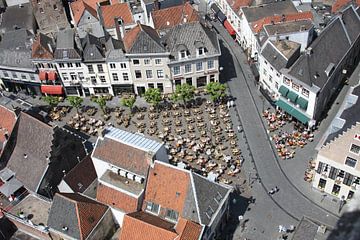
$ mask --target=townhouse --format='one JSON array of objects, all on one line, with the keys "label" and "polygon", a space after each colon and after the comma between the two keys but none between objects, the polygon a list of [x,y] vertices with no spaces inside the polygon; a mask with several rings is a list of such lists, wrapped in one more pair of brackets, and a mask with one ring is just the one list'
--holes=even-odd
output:
[{"label": "townhouse", "polygon": [[314,188],[343,200],[351,200],[355,194],[359,192],[360,178],[360,169],[359,165],[360,157],[360,137],[359,133],[360,129],[359,118],[359,104],[360,88],[358,82],[358,75],[357,78],[357,85],[350,88],[336,116],[324,135],[324,142],[320,142],[319,150],[315,160],[316,166],[312,184]]},{"label": "townhouse", "polygon": [[155,10],[164,9],[176,6],[179,6],[185,3],[181,0],[141,0],[141,6],[140,6],[143,11],[144,17],[144,22],[140,22],[143,24],[151,26],[150,22],[151,22],[150,18],[151,14],[151,12]]},{"label": "townhouse", "polygon": [[219,42],[216,33],[198,22],[192,22],[179,25],[176,26],[171,29],[164,38],[166,39],[166,45],[170,52],[171,59],[169,63],[169,66],[171,70],[171,78],[173,81],[173,89],[175,89],[176,85],[187,84],[197,87],[205,87],[208,83],[219,81],[219,63],[218,59],[221,54]]},{"label": "townhouse", "polygon": [[122,225],[124,214],[137,211],[141,209],[145,186],[149,168],[157,158],[168,163],[168,157],[164,145],[146,137],[111,127],[105,130],[104,136],[98,138],[92,156],[93,161],[98,180],[96,199],[100,202],[109,206],[118,225]]},{"label": "townhouse", "polygon": [[135,94],[143,95],[148,88],[158,88],[163,93],[173,93],[173,83],[172,85],[170,70],[168,65],[170,61],[170,52],[164,45],[162,40],[154,29],[145,25],[139,24],[129,31],[124,37],[123,41],[126,52],[126,56],[130,61],[130,66],[134,87]]},{"label": "townhouse", "polygon": [[[352,71],[359,61],[360,39],[360,18],[354,7],[351,6],[344,10],[342,14],[334,18],[323,31],[306,49],[299,57],[296,45],[301,49],[301,44],[290,41],[284,40],[272,42],[267,42],[262,50],[263,58],[260,63],[260,87],[266,90],[277,106],[304,124],[308,124],[309,128],[313,126],[320,120],[335,96],[338,88]],[[289,48],[281,50],[282,44],[287,41]],[[284,51],[290,53],[284,55]]]}]

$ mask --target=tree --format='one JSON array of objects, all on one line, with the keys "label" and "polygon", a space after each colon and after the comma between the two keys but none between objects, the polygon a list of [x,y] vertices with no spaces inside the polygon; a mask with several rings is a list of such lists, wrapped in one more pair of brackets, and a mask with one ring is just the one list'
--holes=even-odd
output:
[{"label": "tree", "polygon": [[105,113],[106,102],[106,99],[102,96],[98,96],[98,97],[93,99],[94,102],[97,103],[100,108],[105,115],[106,111]]},{"label": "tree", "polygon": [[225,94],[226,89],[226,85],[218,82],[212,82],[208,84],[207,83],[206,90],[211,96],[212,101],[215,102],[226,96],[226,92]]},{"label": "tree", "polygon": [[70,96],[68,97],[67,98],[67,99],[72,107],[76,108],[77,112],[78,114],[79,112],[79,108],[81,107],[83,100],[81,97],[77,96]]},{"label": "tree", "polygon": [[149,88],[145,93],[144,97],[147,102],[155,106],[156,107],[162,100],[162,98],[160,90],[157,88]]},{"label": "tree", "polygon": [[183,102],[186,107],[186,102],[194,98],[195,87],[191,85],[187,84],[182,84],[184,85],[180,85],[176,86],[176,89],[172,96],[172,99],[176,101],[183,101]]},{"label": "tree", "polygon": [[135,96],[131,96],[129,97],[123,97],[121,100],[121,104],[124,106],[129,108],[132,114],[133,110],[133,107],[135,103],[136,99]]},{"label": "tree", "polygon": [[52,96],[48,95],[50,96],[44,96],[43,99],[51,108],[55,108],[59,103],[60,102],[59,97],[53,96]]}]

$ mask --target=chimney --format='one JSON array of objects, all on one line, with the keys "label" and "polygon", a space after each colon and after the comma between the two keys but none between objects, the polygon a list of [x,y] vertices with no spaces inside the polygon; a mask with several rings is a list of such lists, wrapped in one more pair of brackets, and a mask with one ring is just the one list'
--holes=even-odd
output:
[{"label": "chimney", "polygon": [[154,3],[153,10],[159,10],[160,8],[160,4],[158,0],[154,0],[154,1],[153,5]]},{"label": "chimney", "polygon": [[114,18],[114,20],[115,26],[117,38],[118,40],[122,40],[122,38],[123,38],[125,34],[125,30],[123,20],[121,17],[118,17]]}]

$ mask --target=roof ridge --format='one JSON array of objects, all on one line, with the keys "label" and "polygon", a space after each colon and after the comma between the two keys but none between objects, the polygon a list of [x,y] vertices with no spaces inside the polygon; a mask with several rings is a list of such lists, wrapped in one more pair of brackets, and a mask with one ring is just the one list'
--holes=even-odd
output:
[{"label": "roof ridge", "polygon": [[198,200],[198,198],[195,185],[193,177],[193,173],[194,172],[190,171],[190,179],[193,192],[194,199],[196,204],[197,216],[199,220],[199,223],[203,225],[205,225],[202,221],[202,219],[200,215],[200,210]]}]

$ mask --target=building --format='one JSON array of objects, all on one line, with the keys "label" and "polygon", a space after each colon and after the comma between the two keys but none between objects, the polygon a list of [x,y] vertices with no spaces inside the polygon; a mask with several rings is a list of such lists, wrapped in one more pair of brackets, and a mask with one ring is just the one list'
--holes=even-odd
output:
[{"label": "building", "polygon": [[[155,164],[151,167],[146,185],[145,196],[142,207],[142,212],[129,214],[125,216],[120,237],[120,239],[137,239],[150,231],[146,228],[142,231],[135,232],[128,230],[134,228],[131,218],[137,218],[139,227],[145,224],[140,222],[148,222],[147,218],[153,218],[150,224],[152,229],[156,229],[160,233],[159,228],[167,237],[163,239],[188,239],[187,237],[181,238],[181,226],[186,222],[191,225],[192,239],[215,239],[218,233],[224,226],[227,218],[231,188],[212,182],[205,178],[188,170],[180,169],[174,166],[161,162],[155,161]],[[154,231],[150,236],[154,239]]]},{"label": "building", "polygon": [[115,3],[111,5],[101,6],[99,10],[101,11],[99,13],[100,17],[100,21],[102,25],[111,36],[116,39],[123,39],[125,32],[136,26],[136,23],[134,19],[130,8],[130,4],[126,2],[123,3]]},{"label": "building", "polygon": [[47,223],[52,239],[70,239],[89,240],[104,239],[115,232],[115,224],[109,207],[85,196],[75,193],[57,193],[54,197],[50,210]]},{"label": "building", "polygon": [[36,67],[32,62],[31,57],[32,50],[31,49],[34,37],[27,29],[19,29],[7,32],[2,36],[2,40],[0,43],[0,76],[1,80],[0,84],[4,90],[11,92],[21,92],[33,95],[41,95],[40,82]]},{"label": "building", "polygon": [[151,12],[155,10],[164,9],[176,6],[180,6],[180,5],[184,4],[183,0],[141,0],[141,7],[144,12],[144,16],[145,20],[143,24],[148,25],[149,25],[151,20],[150,21]]},{"label": "building", "polygon": [[38,26],[38,31],[46,35],[51,35],[49,36],[55,37],[57,32],[66,28],[70,26],[69,25],[63,5],[61,0],[31,0],[32,9]]},{"label": "building", "polygon": [[57,35],[56,46],[54,53],[54,59],[60,78],[65,89],[66,95],[84,96],[91,93],[85,93],[82,88],[82,84],[85,80],[84,75],[87,70],[86,65],[82,61],[81,43],[79,39],[75,38],[75,34],[74,29],[64,29],[66,30],[59,31]]},{"label": "building", "polygon": [[6,2],[6,6],[9,7],[21,5],[23,5],[30,2],[28,1],[30,0],[3,0]]},{"label": "building", "polygon": [[16,0],[12,2],[18,2],[17,4],[13,5],[6,5],[8,6],[5,11],[6,12],[2,13],[2,18],[0,26],[0,33],[3,34],[6,32],[12,31],[14,30],[23,29],[27,30],[33,34],[35,34],[37,29],[35,17],[34,17],[31,5],[28,0]]},{"label": "building", "polygon": [[167,31],[176,26],[184,23],[197,22],[200,20],[199,16],[197,12],[191,5],[188,1],[183,5],[181,5],[152,11],[150,17],[150,25],[159,32],[160,36],[163,36]]},{"label": "building", "polygon": [[219,81],[219,63],[218,59],[221,54],[219,41],[216,33],[198,22],[188,23],[174,26],[167,34],[164,38],[166,39],[166,45],[170,52],[170,59],[169,66],[171,70],[172,86],[174,90],[176,86],[187,83],[196,87],[205,87],[208,83]]},{"label": "building", "polygon": [[169,60],[170,52],[165,47],[157,32],[152,28],[145,25],[139,24],[135,27],[127,32],[123,40],[127,58],[130,60],[130,68],[131,70],[135,93],[141,95],[145,93],[146,89],[151,88],[157,88],[164,93],[173,93],[173,85],[171,79],[170,70],[168,66],[170,59]]},{"label": "building", "polygon": [[1,115],[0,122],[0,170],[4,167],[2,163],[1,157],[6,147],[6,145],[11,135],[17,121],[17,117],[15,113],[15,112],[12,111],[3,106],[0,106],[0,117]]},{"label": "building", "polygon": [[168,161],[166,150],[163,144],[147,138],[143,136],[111,127],[105,130],[105,135],[98,138],[92,155],[92,159],[94,164],[98,179],[97,194],[96,199],[104,204],[109,205],[117,223],[122,225],[124,214],[137,211],[141,209],[145,186],[146,181],[149,169],[156,159],[163,161]]},{"label": "building", "polygon": [[[57,191],[57,187],[64,175],[68,172],[85,157],[85,152],[82,140],[61,128],[57,127],[53,127],[42,122],[27,114],[22,112],[19,117],[18,122],[8,142],[7,147],[4,152],[2,161],[6,164],[6,168],[1,171],[9,173],[7,179],[13,177],[21,183],[29,192],[39,194],[47,198],[52,198],[53,193]],[[16,187],[11,194],[16,192],[20,186]]]},{"label": "building", "polygon": [[43,34],[39,33],[35,38],[33,42],[32,47],[31,59],[33,63],[37,68],[39,77],[41,84],[41,93],[47,95],[64,95],[64,89],[60,78],[58,75],[56,67],[54,60],[54,56],[55,44],[54,39]]},{"label": "building", "polygon": [[[261,53],[267,55],[261,63],[260,75],[261,83],[260,87],[265,88],[268,92],[269,96],[274,99],[277,106],[304,124],[308,124],[312,128],[322,117],[336,96],[338,88],[352,72],[359,60],[360,40],[360,20],[359,16],[354,8],[350,5],[341,15],[334,18],[321,33],[295,61],[296,54],[288,58],[284,57],[279,51],[271,50],[272,44],[266,44]],[[276,80],[273,84],[269,84],[272,79]],[[265,67],[267,62],[270,67]],[[266,86],[266,78],[268,86]]]},{"label": "building", "polygon": [[80,38],[84,38],[88,32],[89,33],[96,37],[100,38],[105,36],[105,32],[103,27],[99,19],[98,10],[100,7],[100,5],[108,5],[108,0],[78,0],[76,1],[69,2],[70,8],[70,14],[72,19],[72,23],[75,27]]},{"label": "building", "polygon": [[313,180],[313,187],[332,195],[340,199],[343,198],[347,200],[351,199],[355,193],[360,193],[359,189],[360,181],[360,167],[359,163],[360,141],[358,137],[360,129],[359,119],[360,119],[359,113],[360,89],[358,83],[356,87],[351,87],[344,101],[341,106],[339,111],[323,137],[325,140],[320,147],[316,159],[316,171]]}]

